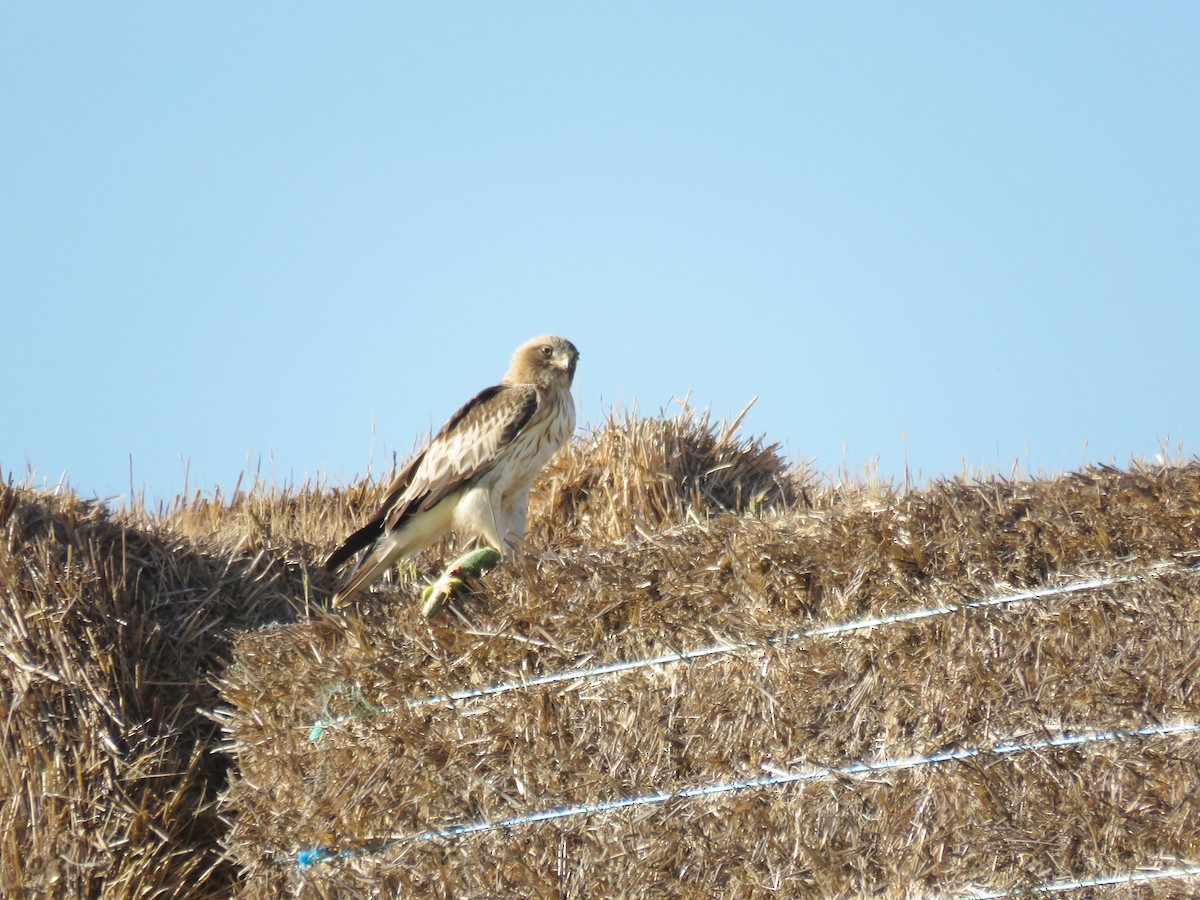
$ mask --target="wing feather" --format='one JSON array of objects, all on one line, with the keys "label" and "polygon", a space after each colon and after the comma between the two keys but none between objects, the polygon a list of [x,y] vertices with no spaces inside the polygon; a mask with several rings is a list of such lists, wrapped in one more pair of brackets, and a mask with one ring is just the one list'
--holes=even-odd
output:
[{"label": "wing feather", "polygon": [[414,472],[420,465],[426,451],[422,451],[413,457],[397,475],[389,485],[388,492],[377,513],[363,526],[350,535],[325,561],[325,569],[330,572],[335,571],[357,552],[370,546],[383,535],[385,521],[395,505],[401,500]]},{"label": "wing feather", "polygon": [[376,514],[362,527],[349,536],[326,560],[325,567],[330,571],[337,569],[357,552],[373,545],[384,535],[400,527],[413,514],[431,509],[460,487],[489,470],[532,418],[538,407],[538,391],[531,385],[501,384],[483,390],[455,412],[434,437],[426,449],[411,459],[390,485],[387,496]]},{"label": "wing feather", "polygon": [[401,502],[393,506],[384,524],[385,530],[394,530],[412,513],[431,509],[453,492],[490,469],[538,410],[538,392],[532,385],[497,385],[481,392],[456,412],[437,434],[427,449],[420,464],[413,472]]}]

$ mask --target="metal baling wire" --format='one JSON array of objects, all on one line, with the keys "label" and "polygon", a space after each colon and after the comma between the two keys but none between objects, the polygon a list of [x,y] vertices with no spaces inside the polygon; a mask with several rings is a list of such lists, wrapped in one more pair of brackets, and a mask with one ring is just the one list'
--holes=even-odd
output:
[{"label": "metal baling wire", "polygon": [[[845,775],[911,768],[974,757],[986,752],[1002,756],[1033,750],[1109,741],[1124,737],[1175,734],[1200,731],[1200,723],[1183,722],[1172,725],[1148,726],[1129,733],[1110,731],[1064,735],[1043,741],[1002,743],[987,750],[963,748],[917,757],[851,764],[838,769],[816,769],[726,784],[712,785],[591,804],[557,808],[497,821],[483,821],[374,842],[355,849],[338,850],[324,846],[295,853],[296,866],[305,868],[321,861],[380,851],[399,844],[451,838],[521,825],[684,799]],[[1159,564],[1142,573],[1074,582],[1055,588],[1044,588],[809,629],[766,642],[774,645],[782,640],[838,634],[947,614],[962,609],[1005,605],[1118,585],[1169,574],[1197,574],[1199,566],[1182,567]],[[524,680],[410,700],[408,708],[486,696],[537,685],[601,676],[654,665],[668,664],[758,646],[756,642],[718,644],[644,659],[549,674]],[[1062,892],[1086,887],[1200,875],[1200,865],[1102,876],[1086,880],[1046,883],[1033,889],[1040,892]],[[1008,894],[974,895],[973,900],[991,900]],[[324,723],[318,722],[310,736],[315,741]],[[373,709],[366,715],[391,711],[393,707]],[[344,716],[338,722],[366,716]]]},{"label": "metal baling wire", "polygon": [[[1043,588],[913,610],[791,632],[783,636],[759,642],[753,641],[716,644],[684,651],[674,651],[639,660],[621,661],[583,669],[566,670],[482,687],[411,699],[404,706],[410,709],[474,699],[542,685],[592,678],[660,665],[669,665],[714,655],[730,653],[758,646],[773,646],[791,640],[828,636],[872,629],[887,625],[950,614],[961,610],[1011,605],[1034,600],[1120,585],[1171,574],[1197,574],[1200,570],[1198,566],[1174,566],[1164,563],[1149,567],[1145,572],[1071,582],[1063,586]],[[359,693],[365,711],[336,716],[322,715],[314,723],[309,732],[309,741],[317,742],[326,728],[347,722],[395,712],[399,706],[371,707]]]},{"label": "metal baling wire", "polygon": [[[927,755],[853,763],[835,768],[815,768],[735,782],[707,785],[595,803],[553,808],[500,820],[486,820],[417,833],[406,837],[385,839],[369,842],[357,849],[313,848],[296,852],[294,862],[300,868],[306,868],[318,862],[385,850],[402,844],[452,838],[552,820],[584,816],[617,810],[659,804],[674,799],[700,798],[756,788],[771,787],[842,776],[855,776],[878,772],[910,769],[977,757],[986,754],[1006,757],[1037,750],[1109,742],[1124,738],[1160,736],[1200,732],[1200,722],[1181,721],[1171,724],[1146,726],[1131,732],[1115,730],[1078,732],[1035,741],[1012,740],[984,748],[954,748]],[[1059,891],[1098,884],[1123,883],[1103,879],[1127,877],[1116,876],[1044,885],[1034,890]],[[988,894],[986,898],[1000,898],[1007,894]],[[1194,872],[1189,868],[1186,874],[1200,874],[1200,866]]]},{"label": "metal baling wire", "polygon": [[[1042,883],[1031,888],[1032,892],[1045,893],[1062,893],[1094,887],[1140,883],[1170,878],[1186,879],[1200,876],[1200,865],[1187,865],[1132,872],[1116,873],[1088,878]],[[1000,900],[1004,898],[1020,896],[1013,892],[1004,891],[981,894],[973,893],[962,895],[962,900]]]}]

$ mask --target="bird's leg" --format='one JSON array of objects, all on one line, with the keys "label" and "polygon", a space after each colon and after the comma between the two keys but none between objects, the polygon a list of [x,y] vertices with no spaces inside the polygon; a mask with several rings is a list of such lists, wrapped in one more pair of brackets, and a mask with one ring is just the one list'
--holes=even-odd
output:
[{"label": "bird's leg", "polygon": [[426,618],[430,618],[437,613],[468,579],[478,578],[496,566],[501,561],[501,553],[490,547],[478,547],[461,556],[449,565],[434,583],[426,587],[422,593],[422,615]]}]

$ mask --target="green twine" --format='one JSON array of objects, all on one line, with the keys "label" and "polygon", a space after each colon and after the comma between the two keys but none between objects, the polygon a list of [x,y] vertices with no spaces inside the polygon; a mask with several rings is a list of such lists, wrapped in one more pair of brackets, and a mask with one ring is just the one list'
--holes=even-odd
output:
[{"label": "green twine", "polygon": [[[391,707],[384,707],[371,703],[363,694],[360,686],[356,684],[349,688],[342,682],[329,687],[323,692],[322,703],[322,713],[315,722],[309,734],[310,743],[318,741],[327,727],[348,721],[366,718],[391,711]],[[335,716],[330,709],[330,700],[341,695],[347,698],[351,707],[351,712]]]}]

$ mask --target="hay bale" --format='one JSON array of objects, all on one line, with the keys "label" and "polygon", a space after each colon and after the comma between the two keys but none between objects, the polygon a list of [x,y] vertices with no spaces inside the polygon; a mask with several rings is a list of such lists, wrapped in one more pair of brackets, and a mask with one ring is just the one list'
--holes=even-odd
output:
[{"label": "hay bale", "polygon": [[[200,721],[195,707],[214,698],[200,687],[199,672],[211,672],[219,660],[207,652],[205,609],[213,598],[185,588],[176,574],[185,557],[160,537],[117,524],[99,503],[0,486],[0,527],[5,535],[0,555],[4,660],[0,665],[5,743],[0,831],[5,835],[1,882],[7,894],[97,895],[103,889],[141,895],[168,885],[228,885],[232,871],[212,851],[212,842],[221,829],[210,787],[212,724]],[[186,592],[173,600],[163,598],[172,589]]]},{"label": "hay bale", "polygon": [[227,896],[237,872],[218,846],[226,827],[216,803],[225,782],[229,757],[214,752],[220,741],[219,727],[203,712],[219,702],[212,682],[226,662],[231,631],[288,614],[282,597],[298,593],[298,580],[285,564],[250,543],[200,545],[143,516],[114,513],[97,501],[0,484],[0,717],[5,735],[0,767],[0,892],[5,896]]},{"label": "hay bale", "polygon": [[755,513],[792,506],[803,493],[808,475],[792,468],[780,454],[778,445],[738,433],[745,411],[730,422],[713,423],[709,411],[698,412],[685,402],[674,417],[647,418],[615,412],[586,440],[572,444],[554,458],[541,479],[541,488],[534,496],[531,512],[534,532],[530,537],[544,546],[570,541],[605,541],[629,537],[638,532],[655,532],[698,518],[703,519],[721,512]]},{"label": "hay bale", "polygon": [[[788,466],[774,447],[686,409],[670,420],[617,416],[556,459],[537,488],[527,570],[505,564],[441,619],[418,618],[418,585],[398,584],[335,616],[323,611],[333,584],[318,562],[378,502],[386,480],[336,489],[255,485],[226,497],[188,497],[152,516],[10,485],[0,487],[0,718],[6,735],[0,771],[0,893],[84,896],[291,896],[399,895],[656,896],[727,895],[929,896],[970,890],[1023,890],[1051,880],[1200,859],[1199,741],[1185,734],[989,755],[995,743],[1088,726],[1132,730],[1159,719],[1200,718],[1194,687],[1200,616],[1196,575],[1184,572],[1115,583],[1028,603],[972,609],[825,636],[803,631],[1089,575],[1128,576],[1160,561],[1192,566],[1200,556],[1200,464],[1089,470],[1045,481],[949,480],[912,492],[822,483]],[[853,773],[565,815],[557,819],[436,837],[437,830],[761,778],[957,746],[982,747],[979,756],[868,775]],[[680,662],[519,687],[528,678],[725,644],[737,646]],[[435,545],[416,561],[420,572],[433,572],[453,546]],[[1169,896],[1177,881],[1137,886],[1137,896]],[[451,701],[438,698],[508,682],[514,688]],[[297,852],[320,848],[333,858],[299,867]]]},{"label": "hay bale", "polygon": [[[693,517],[676,505],[645,538],[579,515],[575,538],[560,535],[525,578],[500,569],[484,595],[461,605],[464,619],[420,622],[412,588],[386,592],[349,613],[240,636],[222,686],[237,772],[227,798],[235,822],[227,843],[245,875],[248,896],[382,892],[449,895],[657,896],[797,894],[917,896],[977,887],[1018,890],[1056,879],[1200,857],[1200,742],[1186,736],[1040,750],[1009,759],[990,756],[868,779],[844,777],[578,815],[454,836],[429,837],[438,830],[760,777],[767,773],[964,746],[987,748],[1011,738],[1087,726],[1133,730],[1156,718],[1200,717],[1192,685],[1200,609],[1195,574],[1176,574],[1089,590],[1037,604],[968,611],[833,637],[771,640],[819,624],[957,601],[999,588],[1059,583],[1066,574],[1129,573],[1159,560],[1193,562],[1200,542],[1200,464],[1093,471],[1043,482],[953,481],[869,504],[814,492],[809,509]],[[756,646],[693,661],[446,702],[423,702],[434,695],[716,643],[756,641]],[[333,858],[298,866],[297,852],[316,847]],[[318,720],[328,725],[315,743],[309,733]],[[617,476],[593,471],[590,486]]]}]

